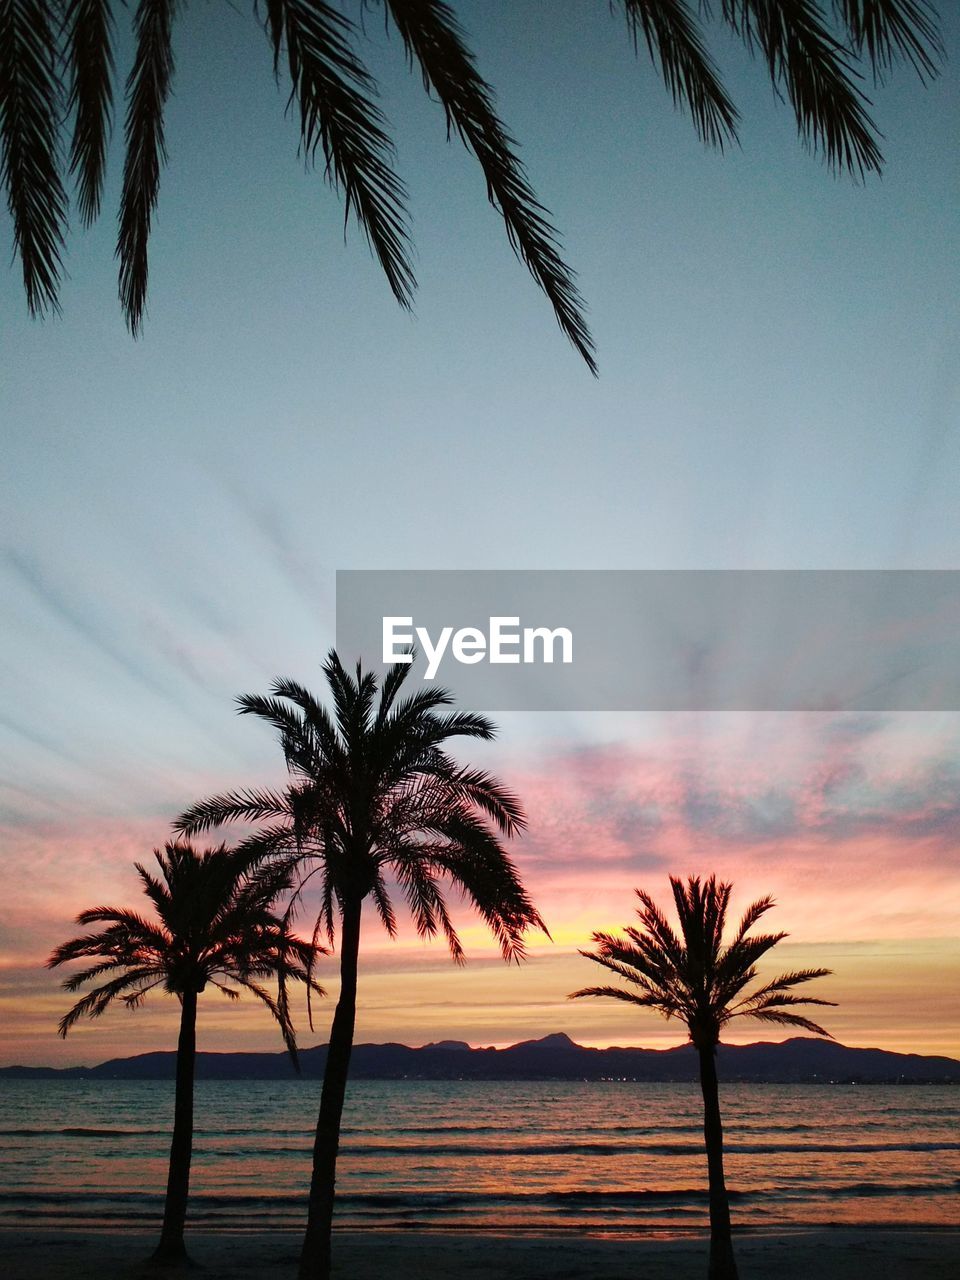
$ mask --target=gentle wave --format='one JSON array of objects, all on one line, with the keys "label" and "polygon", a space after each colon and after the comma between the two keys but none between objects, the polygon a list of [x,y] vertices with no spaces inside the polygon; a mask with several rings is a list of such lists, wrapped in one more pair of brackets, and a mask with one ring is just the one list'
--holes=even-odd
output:
[{"label": "gentle wave", "polygon": [[[563,1205],[580,1208],[642,1205],[646,1203],[706,1203],[709,1192],[700,1186],[650,1189],[581,1189],[538,1192],[494,1191],[341,1193],[337,1198],[340,1208],[466,1208],[497,1206]],[[215,1194],[204,1192],[191,1195],[192,1210],[245,1211],[255,1209],[300,1208],[305,1203],[306,1194]],[[939,1195],[949,1188],[939,1183],[924,1182],[910,1185],[873,1182],[819,1186],[816,1195],[831,1198],[841,1195],[874,1197]],[[164,1197],[160,1192],[127,1191],[120,1193],[86,1191],[70,1195],[70,1204],[77,1207],[115,1204],[141,1208],[162,1206]],[[0,1192],[0,1212],[7,1206],[34,1205],[63,1207],[63,1196],[53,1192]],[[783,1187],[749,1190],[728,1189],[731,1201],[740,1202],[779,1199],[784,1195]]]},{"label": "gentle wave", "polygon": [[[695,1089],[670,1086],[512,1083],[356,1082],[349,1089],[338,1181],[338,1221],[366,1231],[384,1228],[620,1231],[704,1227],[708,1208],[700,1100]],[[847,1222],[960,1223],[960,1140],[956,1091],[894,1086],[858,1090],[744,1085],[727,1089],[723,1098],[729,1183],[738,1224]],[[145,1223],[162,1213],[173,1105],[173,1085],[116,1081],[80,1090],[53,1082],[6,1082],[0,1090],[0,1188],[0,1223]],[[296,1229],[304,1216],[315,1105],[295,1082],[198,1082],[190,1220],[231,1231],[256,1221],[275,1229]]]},{"label": "gentle wave", "polygon": [[[549,1156],[662,1156],[695,1157],[703,1156],[703,1143],[637,1143],[615,1142],[435,1143],[351,1142],[340,1143],[340,1156],[434,1157],[443,1156],[498,1158]],[[960,1152],[960,1142],[856,1142],[834,1143],[812,1142],[731,1142],[723,1145],[728,1156],[830,1156],[881,1155],[885,1152]],[[272,1134],[259,1132],[243,1133],[242,1137],[258,1139],[252,1146],[220,1146],[204,1142],[205,1134],[196,1134],[195,1155],[224,1160],[245,1160],[266,1155],[302,1155],[312,1148],[302,1131],[295,1133],[284,1133],[284,1137],[298,1139],[294,1146],[271,1150],[265,1146]],[[12,1129],[0,1131],[0,1137],[73,1138],[157,1138],[169,1143],[170,1129]],[[215,1137],[228,1137],[220,1132]]]},{"label": "gentle wave", "polygon": [[[341,1146],[341,1153],[359,1155],[440,1155],[509,1157],[514,1156],[616,1155],[703,1156],[703,1144],[652,1144],[585,1142],[542,1143],[451,1145],[358,1144],[346,1143]],[[960,1151],[960,1142],[916,1142],[860,1143],[746,1143],[730,1142],[723,1145],[726,1154],[874,1154],[886,1152],[935,1152]],[[229,1147],[222,1154],[230,1155]]]}]

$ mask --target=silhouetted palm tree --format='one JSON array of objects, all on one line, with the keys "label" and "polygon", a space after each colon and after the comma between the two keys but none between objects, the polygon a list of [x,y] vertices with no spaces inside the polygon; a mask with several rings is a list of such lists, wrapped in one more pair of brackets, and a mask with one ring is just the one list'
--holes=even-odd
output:
[{"label": "silhouetted palm tree", "polygon": [[185,813],[175,825],[188,833],[243,819],[270,823],[250,841],[261,855],[303,868],[304,881],[317,876],[320,904],[314,939],[325,929],[332,942],[336,913],[340,921],[340,992],[331,1030],[314,1147],[308,1221],[299,1271],[304,1280],[326,1280],[330,1272],[330,1245],[339,1136],[354,1033],[362,904],[369,897],[390,937],[397,931],[388,876],[407,903],[421,938],[443,932],[455,962],[465,957],[445,901],[443,879],[461,891],[495,934],[506,961],[523,958],[525,930],[544,926],[496,832],[508,837],[522,830],[525,821],[517,798],[487,773],[459,765],[445,752],[446,743],[457,737],[491,739],[495,727],[480,715],[443,711],[452,698],[441,688],[423,688],[397,699],[411,666],[398,663],[384,677],[377,699],[377,680],[358,666],[352,677],[332,651],[324,667],[333,706],[333,715],[302,686],[286,679],[274,682],[271,697],[245,695],[238,700],[240,711],[258,716],[276,727],[292,780],[284,791],[242,791],[206,800]]},{"label": "silhouetted palm tree", "polygon": [[[706,28],[714,17],[765,62],[778,97],[790,99],[801,138],[834,166],[861,175],[882,166],[876,132],[858,79],[864,63],[878,80],[898,59],[908,61],[923,78],[935,76],[942,52],[935,10],[924,0],[720,0],[714,14],[685,0],[602,0],[596,10],[620,9],[636,50],[644,46],[677,105],[687,109],[700,136],[715,147],[736,139],[738,115],[706,45]],[[114,7],[110,0],[0,0],[0,140],[7,197],[31,312],[57,306],[68,202],[61,162],[61,130],[72,119],[69,158],[81,221],[88,225],[99,213],[114,100]],[[377,85],[357,50],[363,26],[324,0],[264,0],[253,7],[270,41],[275,75],[289,78],[289,103],[299,115],[301,151],[310,160],[321,154],[324,171],[363,230],[398,302],[408,308],[414,288],[403,184],[393,171],[390,127],[375,102]],[[560,257],[557,236],[517,157],[515,145],[497,115],[493,90],[479,73],[452,6],[440,0],[382,0],[385,22],[396,29],[407,59],[445,111],[448,135],[455,133],[480,162],[490,203],[501,213],[510,243],[547,296],[564,333],[594,370],[593,347],[572,273]],[[147,247],[165,154],[163,113],[174,75],[173,28],[178,0],[139,0],[134,10],[135,61],[126,79],[125,157],[117,246],[120,296],[129,328],[136,334],[141,327],[147,287]]]},{"label": "silhouetted palm tree", "polygon": [[[248,874],[249,858],[239,851],[222,847],[200,853],[187,843],[170,843],[154,854],[160,869],[159,877],[135,863],[142,886],[154,909],[154,920],[129,909],[100,906],[81,912],[76,921],[82,926],[102,924],[108,927],[74,938],[55,949],[48,962],[49,968],[84,958],[95,962],[67,979],[62,986],[73,993],[92,981],[107,978],[79,1000],[58,1024],[61,1037],[83,1016],[98,1017],[116,1000],[134,1009],[157,987],[177,996],[182,1007],[177,1051],[174,1123],[162,1232],[155,1258],[163,1262],[185,1260],[184,1231],[192,1150],[197,998],[209,983],[232,1000],[240,997],[238,986],[251,992],[266,1005],[278,1023],[292,1059],[297,1066],[296,1042],[288,1005],[286,982],[296,979],[322,995],[312,976],[316,947],[291,935],[286,920],[273,912],[272,902],[290,884],[282,872],[253,878]],[[279,979],[276,999],[261,984],[266,978]]]},{"label": "silhouetted palm tree", "polygon": [[736,1016],[803,1028],[821,1035],[830,1035],[821,1026],[790,1010],[799,1005],[830,1005],[834,1002],[792,994],[793,987],[830,974],[825,968],[789,972],[748,992],[756,973],[756,961],[786,936],[782,933],[750,936],[750,931],[775,903],[767,896],[748,907],[730,944],[724,944],[723,935],[731,887],[711,877],[704,883],[696,876],[686,881],[670,877],[680,928],[678,937],[650,895],[638,889],[640,926],[625,928],[625,938],[600,932],[591,936],[598,950],[580,952],[628,982],[626,987],[608,986],[584,988],[571,997],[609,996],[658,1011],[665,1017],[683,1020],[698,1054],[704,1109],[704,1132],[708,1166],[711,1241],[709,1280],[736,1280],[737,1270],[732,1247],[729,1205],[723,1171],[723,1143],[715,1055],[721,1031]]}]

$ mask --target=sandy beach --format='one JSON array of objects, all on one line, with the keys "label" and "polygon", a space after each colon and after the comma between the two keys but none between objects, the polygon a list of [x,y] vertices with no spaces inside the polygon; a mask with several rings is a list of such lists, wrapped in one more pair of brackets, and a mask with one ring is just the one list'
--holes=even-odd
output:
[{"label": "sandy beach", "polygon": [[[341,1233],[335,1239],[335,1274],[345,1280],[408,1280],[494,1277],[510,1280],[652,1280],[703,1280],[706,1267],[706,1236],[635,1238],[479,1236],[445,1234]],[[742,1280],[918,1280],[951,1280],[960,1273],[960,1228],[823,1228],[740,1234],[736,1245]],[[163,1273],[144,1264],[155,1241],[146,1234],[4,1229],[0,1234],[4,1280],[128,1280]],[[206,1280],[294,1276],[299,1240],[293,1233],[249,1234],[191,1234],[188,1245]]]}]

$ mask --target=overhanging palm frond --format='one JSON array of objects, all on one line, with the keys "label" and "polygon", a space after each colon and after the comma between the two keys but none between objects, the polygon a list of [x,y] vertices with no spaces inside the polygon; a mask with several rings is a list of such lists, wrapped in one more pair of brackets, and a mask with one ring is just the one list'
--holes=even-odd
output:
[{"label": "overhanging palm frond", "polygon": [[936,11],[926,0],[835,0],[834,8],[841,14],[850,35],[852,46],[857,53],[866,51],[875,76],[879,81],[898,61],[906,60],[923,80],[931,80],[939,74],[939,64],[945,56],[944,46],[939,34]]},{"label": "overhanging palm frond", "polygon": [[704,141],[723,150],[725,142],[736,142],[738,113],[722,84],[716,67],[706,48],[696,16],[683,0],[621,0],[636,52],[642,38],[672,97],[675,105],[688,108],[698,133]]},{"label": "overhanging palm frond", "polygon": [[448,135],[454,130],[478,160],[486,180],[488,199],[502,216],[510,243],[550,302],[561,329],[595,374],[597,370],[593,343],[584,315],[584,305],[575,284],[575,275],[560,257],[557,232],[532,188],[509,135],[498,118],[490,85],[479,74],[453,10],[441,0],[384,0],[411,62],[419,66],[426,89],[435,91],[446,113]]},{"label": "overhanging palm frond", "polygon": [[815,0],[723,0],[723,15],[751,50],[757,44],[765,59],[772,84],[777,92],[785,91],[795,115],[801,139],[824,156],[830,166],[863,177],[867,171],[881,172],[882,160],[876,127],[866,110],[869,103],[857,85],[851,54],[833,34]]},{"label": "overhanging palm frond", "polygon": [[15,250],[20,255],[26,299],[32,315],[59,310],[58,296],[66,221],[67,199],[61,178],[58,133],[63,106],[61,85],[57,72],[57,52],[49,5],[42,0],[0,0],[0,177],[6,189],[7,203],[13,225]]},{"label": "overhanging palm frond", "polygon": [[71,150],[71,170],[77,182],[79,212],[83,223],[88,226],[99,214],[112,116],[114,63],[112,44],[113,20],[111,0],[69,0],[64,17],[70,77],[69,107],[74,111],[74,126]]},{"label": "overhanging palm frond", "polygon": [[141,332],[148,280],[148,243],[153,213],[157,202],[161,167],[166,159],[163,114],[174,71],[171,31],[177,0],[139,0],[134,22],[136,45],[135,61],[127,81],[127,106],[125,124],[126,150],[116,255],[119,260],[119,293],[128,327],[134,336]]},{"label": "overhanging palm frond", "polygon": [[291,99],[299,109],[302,152],[311,161],[319,148],[324,157],[326,178],[344,195],[346,220],[354,214],[384,272],[394,296],[403,307],[409,309],[416,283],[409,255],[405,189],[392,168],[393,147],[383,115],[372,100],[377,86],[348,43],[356,28],[343,14],[318,0],[275,0],[267,5],[266,29],[273,45],[275,65],[277,69],[285,39],[288,71],[292,82]]}]

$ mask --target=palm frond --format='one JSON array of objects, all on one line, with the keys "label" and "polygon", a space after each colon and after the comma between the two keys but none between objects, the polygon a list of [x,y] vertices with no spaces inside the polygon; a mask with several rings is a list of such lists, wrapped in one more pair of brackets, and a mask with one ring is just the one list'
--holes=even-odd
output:
[{"label": "palm frond", "polygon": [[135,60],[127,81],[127,105],[125,121],[125,157],[116,255],[119,260],[119,294],[128,327],[135,337],[141,332],[148,282],[148,243],[153,214],[157,201],[161,168],[166,159],[163,114],[174,71],[171,32],[177,0],[139,0],[134,22],[136,45]]},{"label": "palm frond", "polygon": [[319,149],[324,157],[326,178],[343,193],[346,221],[353,214],[364,232],[398,302],[408,310],[416,283],[410,260],[405,207],[406,191],[391,167],[393,148],[382,114],[372,100],[377,87],[347,41],[356,28],[343,14],[318,0],[283,0],[281,22],[281,5],[268,5],[267,31],[272,41],[276,66],[285,37],[288,68],[292,84],[290,101],[298,104],[302,152],[311,161]]},{"label": "palm frond", "polygon": [[299,1074],[300,1066],[295,1033],[286,1009],[281,1007],[280,1003],[271,996],[269,992],[258,983],[249,978],[238,975],[236,979],[241,985],[252,993],[267,1007],[280,1028],[282,1037],[295,1070]]},{"label": "palm frond", "polygon": [[122,995],[129,987],[140,985],[155,978],[154,970],[142,969],[131,969],[90,992],[75,1004],[61,1019],[58,1025],[58,1034],[64,1039],[75,1023],[82,1017],[98,1018],[103,1014],[115,998]]},{"label": "palm frond", "polygon": [[724,1021],[740,1016],[755,1017],[768,1014],[772,1017],[791,1007],[815,1005],[825,1007],[835,1007],[835,1002],[811,996],[792,994],[792,987],[829,975],[831,971],[823,969],[810,969],[783,975],[751,993],[735,1003],[730,1003],[724,1014]]},{"label": "palm frond", "polygon": [[479,825],[451,822],[443,832],[443,839],[433,844],[427,842],[421,845],[420,854],[461,889],[498,941],[505,961],[520,962],[526,955],[525,933],[534,928],[549,936],[547,927],[523,887],[515,866],[503,848],[491,833]]},{"label": "palm frond", "polygon": [[411,62],[418,63],[426,89],[435,91],[444,109],[449,133],[455,130],[468,149],[476,156],[486,180],[488,199],[501,215],[512,247],[548,298],[560,327],[594,374],[597,370],[593,343],[584,315],[584,304],[576,288],[575,275],[560,256],[557,234],[543,205],[538,201],[515,150],[515,144],[497,116],[492,88],[479,74],[453,10],[441,0],[385,0]]},{"label": "palm frond", "polygon": [[724,951],[720,956],[716,957],[716,967],[718,978],[722,981],[735,978],[754,965],[761,957],[787,937],[785,932],[741,938]]},{"label": "palm frond", "polygon": [[0,0],[0,177],[6,189],[7,203],[13,225],[15,251],[20,255],[24,287],[30,313],[59,312],[58,294],[61,275],[67,201],[60,173],[59,130],[63,93],[57,69],[57,53],[49,5],[42,0]]},{"label": "palm frond", "polygon": [[775,906],[775,901],[771,895],[766,895],[749,906],[742,917],[736,934],[731,947],[736,947],[767,912]]},{"label": "palm frond", "polygon": [[440,716],[433,717],[430,721],[429,737],[441,742],[453,737],[470,737],[492,742],[496,736],[496,727],[488,717],[475,713],[459,711]]},{"label": "palm frond", "polygon": [[[746,1015],[761,1021],[797,1027],[831,1039],[831,1033],[815,1022],[799,1015],[773,1010],[756,1010]],[[817,1003],[830,1003],[828,1002],[813,1002]]]},{"label": "palm frond", "polygon": [[394,939],[397,934],[397,926],[395,914],[382,877],[378,872],[374,879],[371,893],[380,919],[389,937]]},{"label": "palm frond", "polygon": [[638,53],[641,37],[653,62],[657,65],[675,106],[687,106],[699,135],[705,142],[722,150],[725,143],[737,141],[738,113],[722,84],[716,67],[706,48],[696,16],[683,0],[621,0],[634,47]]},{"label": "palm frond", "polygon": [[259,695],[240,695],[236,700],[239,715],[253,714],[273,725],[282,738],[303,736],[305,732],[305,723],[303,718],[282,699],[285,695],[278,697],[266,697]]},{"label": "palm frond", "polygon": [[129,944],[142,944],[164,949],[169,943],[169,936],[164,929],[133,910],[102,905],[80,911],[75,922],[84,926],[96,923],[109,923],[112,928],[100,934],[84,936],[62,946],[55,954],[68,947],[97,945],[102,938],[120,939]]},{"label": "palm frond", "polygon": [[612,998],[635,1005],[657,1009],[663,1011],[662,1003],[659,997],[654,994],[643,992],[637,993],[624,988],[611,986],[598,986],[580,989],[568,995],[569,999],[588,997]]},{"label": "palm frond", "polygon": [[831,976],[831,970],[823,968],[818,968],[790,972],[782,975],[766,984],[752,993],[749,998],[750,1002],[759,1000],[778,993],[785,991],[794,986],[824,977]]},{"label": "palm frond", "polygon": [[154,981],[149,983],[119,997],[122,1002],[129,1011],[133,1011],[141,1007],[144,1002],[147,995],[150,991],[161,985],[164,980],[163,978],[158,978]]},{"label": "palm frond", "polygon": [[[134,867],[140,879],[144,891],[151,900],[159,916],[163,919],[169,905],[170,893],[167,885],[149,872],[141,863],[135,862]],[[155,849],[154,854],[156,860],[163,866],[161,852]]]},{"label": "palm frond", "polygon": [[408,855],[403,859],[401,848],[394,850],[391,861],[414,919],[415,926],[420,937],[424,939],[434,938],[439,928],[443,932],[452,958],[457,965],[464,965],[466,957],[460,939],[449,914],[441,888],[433,877],[428,859],[424,857],[423,848],[415,845],[405,851]]},{"label": "palm frond", "polygon": [[[330,764],[337,765],[343,763],[342,744],[327,710],[305,687],[290,679],[277,679],[271,686],[274,697],[269,704],[272,710],[283,709],[287,711],[286,702],[292,702],[302,713],[301,725],[315,740]],[[248,699],[248,704],[252,710],[257,699]],[[285,711],[279,710],[279,716],[283,715]]]},{"label": "palm frond", "polygon": [[684,949],[679,939],[667,921],[665,916],[651,896],[644,891],[637,889],[636,894],[641,903],[641,908],[638,913],[646,931],[653,936],[670,960],[675,970],[680,972],[684,963]]},{"label": "palm frond", "polygon": [[449,803],[449,797],[463,800],[488,816],[505,836],[514,837],[526,829],[527,821],[519,797],[485,770],[465,768],[445,768],[439,775],[439,791]]},{"label": "palm frond", "polygon": [[804,1005],[816,1005],[828,1007],[836,1007],[836,1002],[825,1000],[820,998],[787,994],[773,994],[761,999],[756,999],[750,1002],[751,1010],[761,1009],[768,1010]]},{"label": "palm frond", "polygon": [[[62,984],[64,990],[71,992],[78,990],[87,983],[101,977],[106,973],[113,972],[126,968],[126,962],[119,958],[112,958],[78,971],[70,975]],[[66,955],[62,960],[51,957],[47,962],[47,967],[54,967],[58,964],[80,957],[73,955]]]},{"label": "palm frond", "polygon": [[[381,730],[393,707],[396,698],[404,682],[412,671],[412,663],[397,662],[386,673],[381,684],[381,691],[377,719],[377,728]],[[409,645],[408,650],[412,660],[416,661],[416,649]]]},{"label": "palm frond", "polygon": [[284,815],[290,812],[285,796],[279,792],[249,789],[214,797],[197,803],[178,817],[173,824],[175,830],[188,836],[235,821],[259,821]]},{"label": "palm frond", "polygon": [[75,177],[78,189],[78,206],[82,222],[89,226],[99,215],[107,151],[112,121],[114,59],[112,45],[113,19],[110,0],[68,0],[65,19],[70,76],[69,108],[74,112],[74,127],[71,148],[71,172]]},{"label": "palm frond", "polygon": [[649,964],[640,952],[621,947],[613,939],[613,945],[602,945],[596,952],[580,951],[581,955],[594,961],[639,989],[648,996],[655,996],[659,1004],[668,1005],[674,1013],[681,1014],[689,1004],[689,994],[677,976]]},{"label": "palm frond", "polygon": [[880,81],[898,61],[906,60],[923,81],[933,80],[939,73],[939,64],[946,55],[938,29],[936,10],[925,0],[835,0],[834,8],[840,13],[849,32],[853,48],[859,54],[866,50],[875,78]]},{"label": "palm frond", "polygon": [[240,997],[240,993],[235,989],[229,987],[225,984],[210,978],[208,980],[213,987],[219,991],[226,997],[232,1001],[237,1001]]},{"label": "palm frond", "polygon": [[815,0],[723,0],[723,15],[750,48],[758,45],[765,59],[775,91],[784,90],[792,106],[801,139],[824,156],[831,167],[862,177],[867,171],[881,172],[882,162],[875,125],[867,113],[868,101],[857,85],[851,55],[832,34]]}]

